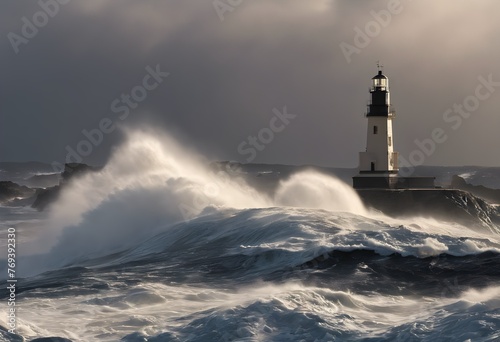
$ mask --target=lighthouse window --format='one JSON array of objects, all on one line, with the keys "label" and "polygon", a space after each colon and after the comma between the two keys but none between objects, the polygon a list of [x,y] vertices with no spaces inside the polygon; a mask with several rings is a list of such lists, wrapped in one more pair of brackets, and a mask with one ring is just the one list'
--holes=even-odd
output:
[{"label": "lighthouse window", "polygon": [[376,88],[380,88],[380,90],[385,91],[387,86],[387,81],[386,79],[376,78],[374,79],[373,80],[373,87]]},{"label": "lighthouse window", "polygon": [[374,126],[373,129],[373,134],[378,134],[378,126]]},{"label": "lighthouse window", "polygon": [[391,146],[392,144],[392,137],[388,137],[388,145]]}]

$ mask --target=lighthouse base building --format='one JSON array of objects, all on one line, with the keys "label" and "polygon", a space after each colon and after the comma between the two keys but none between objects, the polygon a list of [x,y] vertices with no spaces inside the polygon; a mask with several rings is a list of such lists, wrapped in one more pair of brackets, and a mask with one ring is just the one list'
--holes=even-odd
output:
[{"label": "lighthouse base building", "polygon": [[372,78],[372,85],[370,89],[371,98],[366,115],[368,120],[367,133],[367,146],[365,152],[360,152],[359,159],[359,175],[353,177],[353,187],[356,189],[390,189],[435,188],[434,181],[435,177],[400,177],[398,174],[399,170],[398,165],[398,153],[394,151],[393,125],[393,121],[395,117],[395,112],[390,102],[389,82],[387,77],[383,73],[379,66],[378,74]]},{"label": "lighthouse base building", "polygon": [[378,176],[380,177],[358,175],[353,178],[353,187],[356,189],[431,189],[435,188],[435,177],[411,177],[389,176]]}]

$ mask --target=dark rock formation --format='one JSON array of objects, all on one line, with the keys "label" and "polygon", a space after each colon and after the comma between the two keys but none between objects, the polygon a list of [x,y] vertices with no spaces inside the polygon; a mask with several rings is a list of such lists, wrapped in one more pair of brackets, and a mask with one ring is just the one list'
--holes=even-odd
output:
[{"label": "dark rock formation", "polygon": [[498,209],[481,199],[466,191],[449,189],[417,190],[367,190],[361,189],[357,191],[364,203],[369,207],[375,208],[390,216],[397,217],[409,217],[414,216],[433,217],[441,220],[466,224],[470,224],[482,222],[488,225],[492,223],[500,224],[500,214]]},{"label": "dark rock formation", "polygon": [[44,189],[38,189],[36,194],[36,198],[33,203],[32,207],[38,210],[43,210],[50,204],[57,200],[62,189],[69,181],[75,177],[82,175],[88,172],[98,171],[100,168],[95,167],[84,164],[74,163],[65,164],[64,173],[61,174],[61,181],[59,185],[50,188]]},{"label": "dark rock formation", "polygon": [[35,190],[27,187],[19,185],[16,183],[9,181],[0,181],[0,204],[5,205],[17,199],[23,199],[31,197],[35,194]]},{"label": "dark rock formation", "polygon": [[66,182],[70,180],[72,178],[76,176],[84,174],[90,171],[97,171],[101,168],[90,166],[85,164],[77,163],[67,163],[63,172],[61,175],[62,177],[62,182]]},{"label": "dark rock formation", "polygon": [[58,185],[50,188],[42,189],[37,189],[36,196],[35,194],[35,199],[31,207],[36,209],[40,211],[44,210],[50,203],[52,203],[58,199],[61,188],[62,187]]},{"label": "dark rock formation", "polygon": [[481,185],[472,185],[467,183],[465,179],[457,175],[452,176],[451,188],[467,191],[473,194],[486,200],[491,203],[500,204],[500,189],[491,189]]}]

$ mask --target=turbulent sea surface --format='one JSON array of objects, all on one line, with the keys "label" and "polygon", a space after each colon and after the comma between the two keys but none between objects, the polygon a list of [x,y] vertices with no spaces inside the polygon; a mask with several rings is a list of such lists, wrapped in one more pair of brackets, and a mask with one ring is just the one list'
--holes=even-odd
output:
[{"label": "turbulent sea surface", "polygon": [[[1,331],[0,340],[12,341],[33,340],[45,337],[60,337],[75,341],[472,341],[500,341],[500,228],[494,225],[462,226],[451,219],[447,222],[422,217],[395,219],[367,210],[350,187],[336,178],[313,172],[302,172],[281,183],[273,196],[269,197],[222,173],[214,174],[204,168],[205,163],[167,137],[159,139],[145,133],[134,132],[101,171],[85,175],[72,181],[55,204],[45,214],[19,208],[0,208],[0,230],[4,236],[8,227],[16,227],[18,244],[17,323],[16,335]],[[7,312],[6,269],[3,261],[1,271],[1,312]],[[8,328],[8,317],[2,314],[0,321],[3,330]],[[6,256],[6,242],[2,239],[1,260]]]}]

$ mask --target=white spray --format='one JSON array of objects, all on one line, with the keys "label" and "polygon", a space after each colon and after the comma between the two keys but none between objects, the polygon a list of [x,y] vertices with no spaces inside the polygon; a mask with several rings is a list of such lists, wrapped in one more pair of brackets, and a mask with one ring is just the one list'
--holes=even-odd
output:
[{"label": "white spray", "polygon": [[224,172],[215,173],[209,169],[208,162],[183,146],[177,141],[164,133],[160,134],[149,131],[126,131],[127,138],[124,144],[116,150],[104,168],[98,172],[88,173],[72,180],[63,190],[58,200],[49,209],[49,216],[41,230],[42,237],[22,249],[31,254],[49,253],[59,266],[83,258],[107,254],[126,248],[174,223],[189,219],[202,214],[205,207],[261,208],[275,206],[290,206],[325,209],[335,211],[346,211],[358,214],[365,214],[363,206],[356,194],[349,186],[333,177],[310,171],[300,173],[281,183],[273,199],[261,194],[241,181],[230,177]]}]

